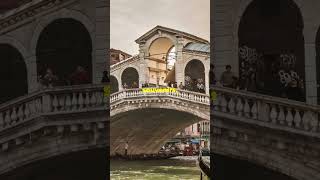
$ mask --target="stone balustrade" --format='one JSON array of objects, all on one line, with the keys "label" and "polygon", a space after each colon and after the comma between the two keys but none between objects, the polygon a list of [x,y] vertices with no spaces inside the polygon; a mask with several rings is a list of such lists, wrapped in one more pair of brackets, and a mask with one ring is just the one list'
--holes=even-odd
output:
[{"label": "stone balustrade", "polygon": [[92,110],[103,109],[107,109],[108,102],[109,98],[103,96],[103,85],[86,85],[82,86],[76,86],[64,87],[50,88],[46,89],[27,95],[27,96],[18,98],[0,105],[0,132],[4,130],[28,121],[40,116],[45,115],[55,114],[62,113],[73,113]]},{"label": "stone balustrade", "polygon": [[185,100],[189,100],[188,101],[202,104],[209,105],[210,101],[209,96],[205,94],[194,92],[183,90],[177,89],[177,91],[175,92],[143,92],[142,89],[127,89],[122,91],[111,94],[110,98],[110,102],[113,103],[124,99],[128,99],[132,98],[132,99],[140,97],[153,97],[157,96],[158,97],[168,97]]},{"label": "stone balustrade", "polygon": [[110,71],[112,72],[117,69],[119,69],[123,66],[127,66],[127,65],[139,60],[139,57],[138,56],[134,56],[132,57],[131,57],[122,61],[119,62],[110,66]]},{"label": "stone balustrade", "polygon": [[269,124],[274,125],[271,127],[277,127],[281,128],[284,127],[288,130],[292,129],[304,132],[309,132],[317,134],[319,133],[319,122],[320,106],[309,105],[304,103],[286,99],[282,98],[268,96],[245,91],[241,91],[228,88],[214,86],[210,88],[215,91],[217,96],[216,100],[212,100],[211,105],[211,113],[214,115],[225,116],[225,118],[232,118],[235,120],[248,119],[250,123],[263,124]]}]

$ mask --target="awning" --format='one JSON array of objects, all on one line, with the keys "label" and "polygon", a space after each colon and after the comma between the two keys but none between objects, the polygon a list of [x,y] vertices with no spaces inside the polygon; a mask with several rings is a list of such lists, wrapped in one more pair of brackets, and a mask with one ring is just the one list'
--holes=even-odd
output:
[{"label": "awning", "polygon": [[174,65],[171,71],[170,70],[164,81],[166,83],[170,81],[171,82],[176,82],[175,77],[175,67]]}]

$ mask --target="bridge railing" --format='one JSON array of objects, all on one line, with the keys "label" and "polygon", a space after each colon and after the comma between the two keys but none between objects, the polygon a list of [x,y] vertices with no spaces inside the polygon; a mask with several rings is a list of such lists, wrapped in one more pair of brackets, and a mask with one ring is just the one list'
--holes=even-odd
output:
[{"label": "bridge railing", "polygon": [[301,130],[311,132],[320,132],[319,124],[320,106],[309,105],[305,103],[291,100],[254,93],[245,91],[241,91],[229,88],[219,87],[214,86],[210,88],[217,93],[217,98],[211,102],[212,113],[217,112],[235,116],[238,118],[247,118],[252,120],[257,121],[273,124],[278,126],[282,126]]},{"label": "bridge railing", "polygon": [[59,87],[45,89],[16,99],[5,103],[0,105],[0,131],[6,129],[10,128],[35,118],[42,115],[47,115],[61,113],[73,113],[83,111],[94,110],[101,109],[102,110],[107,108],[108,100],[110,98],[104,97],[103,90],[103,85],[83,85],[79,86]]},{"label": "bridge railing", "polygon": [[178,89],[176,89],[176,92],[143,92],[142,89],[127,89],[122,91],[111,94],[110,99],[110,103],[113,103],[118,101],[124,99],[139,97],[155,97],[153,96],[162,97],[171,97],[190,101],[209,105],[210,101],[209,96],[205,94],[189,91]]},{"label": "bridge railing", "polygon": [[110,66],[110,68],[111,72],[116,69],[119,69],[121,66],[129,64],[134,62],[138,60],[139,60],[139,56],[135,55],[137,56],[134,56],[119,62]]}]

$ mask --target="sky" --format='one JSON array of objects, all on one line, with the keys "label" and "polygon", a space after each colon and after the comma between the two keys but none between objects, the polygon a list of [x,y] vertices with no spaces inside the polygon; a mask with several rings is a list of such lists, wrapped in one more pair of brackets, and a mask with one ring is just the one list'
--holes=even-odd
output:
[{"label": "sky", "polygon": [[148,31],[158,25],[186,32],[205,39],[209,41],[210,37],[210,0],[110,0],[110,48],[118,49],[133,55],[138,54],[138,44],[135,43],[135,40]]}]

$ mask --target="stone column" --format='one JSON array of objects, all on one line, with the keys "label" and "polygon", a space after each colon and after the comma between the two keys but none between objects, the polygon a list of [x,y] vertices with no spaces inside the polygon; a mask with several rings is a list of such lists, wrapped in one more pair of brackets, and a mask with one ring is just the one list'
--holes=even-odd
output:
[{"label": "stone column", "polygon": [[209,94],[209,90],[210,86],[209,81],[210,77],[209,76],[210,66],[207,65],[208,63],[203,64],[205,65],[205,90],[206,94]]},{"label": "stone column", "polygon": [[149,81],[148,72],[147,67],[148,69],[148,63],[146,58],[145,60],[146,51],[145,42],[141,42],[143,43],[139,44],[139,88],[141,88],[143,83],[145,83],[145,81]]},{"label": "stone column", "polygon": [[108,41],[109,27],[108,18],[109,20],[109,8],[107,8],[107,4],[108,4],[106,0],[96,0],[95,17],[95,39],[93,43],[92,64],[93,73],[92,74],[92,79],[94,84],[98,84],[102,82],[101,81],[103,74],[104,69],[109,71],[110,62],[109,59],[109,45]]},{"label": "stone column", "polygon": [[31,56],[26,59],[27,76],[28,78],[28,93],[31,93],[35,91],[39,90],[39,84],[37,78],[37,69],[36,56],[34,55]]},{"label": "stone column", "polygon": [[308,104],[312,104],[316,105],[317,103],[317,83],[316,64],[316,50],[315,43],[313,42],[310,43],[306,42],[305,45],[305,73],[306,93],[306,101]]},{"label": "stone column", "polygon": [[184,86],[185,83],[184,74],[184,69],[183,52],[182,54],[183,47],[183,43],[184,39],[181,36],[177,35],[175,36],[177,37],[176,44],[176,56],[175,71],[175,75],[176,81],[177,83],[182,82]]},{"label": "stone column", "polygon": [[[237,32],[237,28],[235,31],[234,25],[238,19],[237,14],[234,7],[236,7],[235,2],[228,1],[224,0],[215,0],[214,7],[213,13],[213,17],[211,20],[211,24],[213,24],[213,34],[211,35],[212,53],[212,62],[215,66],[215,74],[218,81],[222,73],[225,69],[225,65],[230,64],[232,67],[232,71],[238,74],[238,51]],[[233,9],[235,11],[229,11]]]}]

